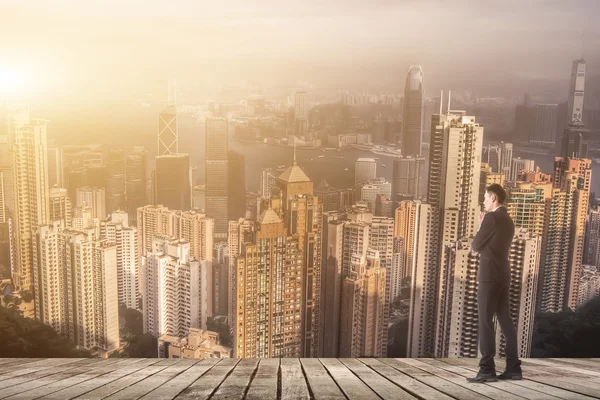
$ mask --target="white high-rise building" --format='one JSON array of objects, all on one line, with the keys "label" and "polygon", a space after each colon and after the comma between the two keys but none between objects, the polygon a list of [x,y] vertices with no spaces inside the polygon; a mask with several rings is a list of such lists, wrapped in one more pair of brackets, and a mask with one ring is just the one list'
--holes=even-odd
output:
[{"label": "white high-rise building", "polygon": [[211,294],[209,289],[212,285],[211,273],[206,261],[194,260],[190,254],[190,244],[184,240],[158,236],[153,242],[153,250],[142,257],[142,276],[143,322],[144,332],[151,333],[154,337],[159,337],[165,334],[182,337],[186,336],[190,328],[199,328],[206,329],[206,322],[209,315],[209,298]]},{"label": "white high-rise building", "polygon": [[34,272],[36,313],[36,318],[51,326],[60,334],[66,337],[77,346],[96,352],[103,356],[118,349],[120,345],[119,332],[117,260],[117,247],[105,240],[96,241],[93,229],[88,229],[82,232],[62,228],[63,221],[54,221],[52,225],[40,226],[36,236],[36,251],[34,255],[37,267]]},{"label": "white high-rise building", "polygon": [[90,207],[92,211],[92,217],[102,219],[106,218],[106,205],[105,192],[104,188],[86,187],[81,187],[76,189],[76,207]]},{"label": "white high-rise building", "polygon": [[110,218],[100,223],[100,237],[107,240],[111,243],[116,245],[117,251],[117,264],[118,286],[119,303],[124,305],[128,308],[140,310],[141,296],[140,279],[141,281],[140,258],[138,254],[137,228],[128,226],[128,214],[124,211],[112,213]]},{"label": "white high-rise building", "polygon": [[355,186],[369,181],[376,178],[376,168],[377,166],[376,161],[372,158],[359,158],[355,164]]},{"label": "white high-rise building", "polygon": [[72,214],[70,197],[69,197],[67,189],[61,188],[51,188],[49,191],[49,221],[63,220],[65,223],[65,227],[71,227],[72,223]]},{"label": "white high-rise building", "polygon": [[237,313],[236,312],[235,307],[237,296],[237,278],[236,274],[237,266],[237,260],[241,253],[243,244],[248,241],[247,234],[253,231],[255,226],[254,221],[247,219],[241,218],[237,221],[229,221],[228,236],[228,248],[229,254],[228,263],[228,278],[229,282],[228,293],[228,323],[230,327],[234,327]]},{"label": "white high-rise building", "polygon": [[590,300],[600,295],[600,270],[597,266],[591,265],[582,265],[582,275],[580,279],[579,285],[578,300],[578,307],[586,303]]},{"label": "white high-rise building", "polygon": [[35,231],[37,227],[48,223],[49,211],[46,122],[42,120],[29,120],[28,116],[15,116],[9,123],[9,150],[12,167],[14,206],[14,241],[11,245],[11,252],[14,256],[12,271],[13,284],[20,289],[33,291],[33,271],[35,267],[33,260]]}]

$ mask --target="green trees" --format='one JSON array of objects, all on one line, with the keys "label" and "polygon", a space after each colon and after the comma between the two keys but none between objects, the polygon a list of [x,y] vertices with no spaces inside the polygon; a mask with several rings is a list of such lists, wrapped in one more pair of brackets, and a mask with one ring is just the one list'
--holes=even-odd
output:
[{"label": "green trees", "polygon": [[600,357],[600,346],[597,341],[600,336],[600,295],[574,311],[568,310],[557,313],[545,313],[538,315],[535,321],[531,357],[578,358]]},{"label": "green trees", "polygon": [[23,317],[18,310],[13,308],[11,303],[10,307],[0,306],[0,358],[5,357],[18,357],[23,358],[34,357],[38,358],[63,357],[91,357],[90,353],[86,351],[77,350],[73,344],[63,337],[59,335],[50,327],[37,320]]}]

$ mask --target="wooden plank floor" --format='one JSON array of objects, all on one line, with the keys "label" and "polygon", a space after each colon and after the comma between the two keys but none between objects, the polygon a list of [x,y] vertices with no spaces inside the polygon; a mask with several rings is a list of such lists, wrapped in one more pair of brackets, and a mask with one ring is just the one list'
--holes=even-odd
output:
[{"label": "wooden plank floor", "polygon": [[[409,399],[432,400],[473,399],[517,399],[540,400],[570,399],[575,400],[600,399],[600,359],[525,359],[522,366],[524,379],[520,381],[501,381],[484,384],[470,384],[464,378],[475,375],[479,361],[475,359],[274,359],[217,360],[167,359],[22,359],[0,359],[0,399],[224,399],[256,399],[260,400],[293,399]],[[496,360],[499,373],[504,366],[503,360]]]}]

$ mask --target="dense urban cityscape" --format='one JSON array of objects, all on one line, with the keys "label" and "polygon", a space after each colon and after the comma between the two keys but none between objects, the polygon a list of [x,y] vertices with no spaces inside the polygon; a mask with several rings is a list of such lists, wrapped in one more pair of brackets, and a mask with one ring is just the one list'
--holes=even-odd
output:
[{"label": "dense urban cityscape", "polygon": [[[577,309],[600,294],[600,209],[594,196],[593,165],[597,162],[600,109],[585,108],[586,60],[573,60],[568,96],[563,104],[536,103],[526,94],[522,103],[514,105],[511,133],[501,141],[486,138],[487,124],[473,110],[470,93],[449,91],[434,95],[425,91],[425,71],[417,64],[409,68],[403,93],[374,94],[339,91],[336,102],[310,101],[310,88],[299,88],[280,100],[256,94],[232,103],[179,104],[177,81],[164,82],[167,95],[155,120],[154,150],[146,144],[70,144],[52,139],[51,123],[29,106],[5,102],[0,112],[0,220],[3,306],[47,325],[78,349],[100,357],[127,356],[142,334],[147,338],[144,353],[167,358],[354,357],[478,357],[477,279],[479,256],[471,247],[486,187],[497,182],[508,191],[507,209],[517,228],[511,247],[511,314],[519,335],[519,357],[531,357],[536,316]],[[202,126],[204,154],[180,144],[180,135],[189,128]],[[126,313],[138,318],[138,337],[132,334]],[[272,164],[267,167],[255,163],[251,151]],[[482,111],[491,128],[505,128]],[[504,338],[497,329],[497,347],[503,355]],[[485,111],[485,99],[475,99]]]}]

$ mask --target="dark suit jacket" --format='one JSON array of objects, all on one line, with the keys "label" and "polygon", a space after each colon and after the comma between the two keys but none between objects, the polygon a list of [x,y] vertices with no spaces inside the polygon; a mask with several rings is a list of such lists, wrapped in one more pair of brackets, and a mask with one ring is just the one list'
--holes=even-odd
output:
[{"label": "dark suit jacket", "polygon": [[478,282],[496,282],[506,284],[510,284],[510,275],[509,252],[514,234],[514,224],[507,211],[506,207],[502,206],[495,211],[487,213],[484,218],[481,227],[472,241],[471,246],[474,251],[479,252],[480,256],[479,267],[477,276]]}]

